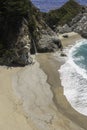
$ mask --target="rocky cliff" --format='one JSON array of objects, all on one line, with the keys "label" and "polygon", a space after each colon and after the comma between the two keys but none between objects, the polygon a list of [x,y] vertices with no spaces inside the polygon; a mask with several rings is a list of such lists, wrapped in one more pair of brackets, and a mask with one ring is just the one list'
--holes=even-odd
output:
[{"label": "rocky cliff", "polygon": [[62,26],[59,25],[56,29],[56,32],[61,33],[67,33],[73,31],[78,33],[84,37],[87,38],[87,7],[83,6],[82,8],[82,12],[81,10],[80,13],[77,14],[69,23]]},{"label": "rocky cliff", "polygon": [[[28,0],[18,0],[20,1],[14,0],[6,0],[8,1],[3,0],[1,1],[0,2],[0,63],[2,64],[6,64],[8,65],[12,63],[17,63],[23,65],[25,65],[33,62],[30,56],[31,53],[40,52],[54,51],[61,47],[61,43],[58,39],[56,35],[57,34],[53,32],[43,20],[40,11]],[[56,43],[55,41],[54,39],[56,39]]]},{"label": "rocky cliff", "polygon": [[[46,13],[45,18],[46,20],[49,26],[50,23],[50,25],[52,26],[50,27],[54,29],[56,33],[67,33],[73,31],[78,33],[82,35],[83,37],[87,38],[87,8],[86,6],[82,6],[78,4],[75,0],[69,0],[66,4],[59,9],[51,11],[47,14]],[[53,23],[51,25],[50,22],[50,21]],[[56,22],[52,22],[53,21],[54,21]],[[51,21],[51,19],[53,20]]]},{"label": "rocky cliff", "polygon": [[82,6],[75,1],[77,0],[69,0],[69,1],[65,3],[62,7],[51,11],[47,13],[43,13],[43,16],[46,22],[51,28],[55,30],[58,25],[61,25],[62,26],[69,23],[76,15],[82,11]]},{"label": "rocky cliff", "polygon": [[83,7],[83,11],[81,14],[81,12],[74,18],[72,20],[69,25],[72,31],[76,32],[80,34],[84,37],[87,38],[87,7]]}]

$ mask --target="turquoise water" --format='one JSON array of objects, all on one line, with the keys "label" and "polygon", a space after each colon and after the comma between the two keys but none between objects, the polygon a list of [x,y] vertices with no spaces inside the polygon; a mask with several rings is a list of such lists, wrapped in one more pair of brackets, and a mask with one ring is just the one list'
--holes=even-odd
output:
[{"label": "turquoise water", "polygon": [[[40,10],[44,12],[48,12],[50,10],[61,7],[62,5],[68,1],[69,0],[31,0]],[[87,0],[75,0],[78,2],[83,5],[87,5]]]},{"label": "turquoise water", "polygon": [[62,85],[64,88],[64,95],[65,95],[67,99],[75,110],[82,114],[87,115],[87,40],[80,40],[82,41],[78,41],[75,46],[74,46],[70,49],[68,54],[68,58],[65,63],[65,64],[61,66],[60,71],[59,69]]},{"label": "turquoise water", "polygon": [[74,61],[79,67],[84,69],[87,70],[87,41],[83,41],[85,42],[75,50],[72,54],[72,55],[74,59]]}]

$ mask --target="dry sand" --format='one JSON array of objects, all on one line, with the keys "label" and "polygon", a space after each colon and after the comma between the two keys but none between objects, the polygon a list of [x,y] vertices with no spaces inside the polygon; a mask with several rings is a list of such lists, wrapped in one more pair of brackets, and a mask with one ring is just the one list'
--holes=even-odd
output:
[{"label": "dry sand", "polygon": [[[61,34],[59,35],[59,39],[61,39],[63,46],[63,47],[67,47],[68,45],[72,45],[73,44],[77,41],[83,38],[78,34],[74,32],[70,32],[70,33]],[[68,35],[68,38],[64,38],[63,35]]]},{"label": "dry sand", "polygon": [[16,72],[20,70],[20,68],[14,68],[0,67],[0,130],[33,130],[33,127],[30,126],[34,126],[29,123],[31,122],[27,123],[26,117],[23,113],[23,112],[20,102],[18,102],[17,103],[16,98],[13,93],[12,86],[12,78],[13,74],[18,73]]},{"label": "dry sand", "polygon": [[[37,60],[34,65],[23,67],[25,68],[14,68],[0,67],[0,130],[87,130],[87,117],[84,116],[75,111],[70,105],[63,94],[63,88],[62,88],[58,72],[59,66],[60,68],[61,63],[56,60],[53,55],[54,54],[38,54],[36,57]],[[79,35],[75,34],[76,35],[72,35],[67,39],[62,39],[63,44],[69,43],[67,44],[69,44],[74,40],[73,42],[81,38]]]}]

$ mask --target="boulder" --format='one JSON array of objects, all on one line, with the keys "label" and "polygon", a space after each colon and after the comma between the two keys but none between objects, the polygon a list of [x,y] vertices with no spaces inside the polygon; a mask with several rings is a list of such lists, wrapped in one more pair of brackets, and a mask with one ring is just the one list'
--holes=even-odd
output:
[{"label": "boulder", "polygon": [[41,34],[41,36],[37,44],[37,48],[38,52],[52,52],[53,50],[53,52],[57,50],[62,47],[62,43],[61,42],[58,38],[57,34],[55,33],[54,33],[47,25],[46,30],[42,29]]},{"label": "boulder", "polygon": [[68,24],[63,25],[65,26],[58,26],[56,32],[59,33],[64,34],[62,33],[67,33],[72,31],[70,27],[69,28]]},{"label": "boulder", "polygon": [[60,56],[64,57],[68,56],[63,52],[61,52]]},{"label": "boulder", "polygon": [[69,37],[68,34],[64,34],[63,36],[64,38],[68,38]]}]

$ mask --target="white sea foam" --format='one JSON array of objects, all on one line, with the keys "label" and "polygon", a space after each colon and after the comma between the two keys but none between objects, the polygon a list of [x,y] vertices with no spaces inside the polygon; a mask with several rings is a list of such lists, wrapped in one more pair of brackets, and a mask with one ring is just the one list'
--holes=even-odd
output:
[{"label": "white sea foam", "polygon": [[[70,103],[74,109],[81,113],[85,115],[87,115],[87,73],[85,69],[84,68],[80,68],[79,66],[75,64],[73,56],[73,54],[78,48],[79,47],[84,44],[87,44],[87,40],[84,40],[76,42],[76,45],[71,48],[68,55],[68,58],[65,64],[61,66],[60,71],[59,69],[60,74],[60,78],[61,78],[62,85],[64,88],[64,94],[67,98],[67,99]],[[82,56],[80,57],[78,58],[85,58]],[[77,60],[79,59],[74,59]]]},{"label": "white sea foam", "polygon": [[[75,61],[78,60],[78,56],[76,59],[76,57],[73,57],[73,53],[75,53],[80,46],[84,44],[87,44],[87,40],[79,40],[81,41],[77,41],[75,45],[76,46],[74,46],[70,49],[68,57],[68,61],[67,62],[75,69],[77,73],[83,76],[83,78],[87,79],[87,72],[84,68],[83,66],[81,69],[81,67],[77,65],[74,61],[74,58],[75,58]],[[81,60],[85,58],[82,56],[79,57],[80,61]]]}]

